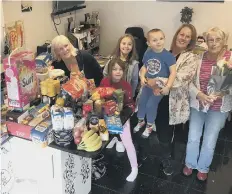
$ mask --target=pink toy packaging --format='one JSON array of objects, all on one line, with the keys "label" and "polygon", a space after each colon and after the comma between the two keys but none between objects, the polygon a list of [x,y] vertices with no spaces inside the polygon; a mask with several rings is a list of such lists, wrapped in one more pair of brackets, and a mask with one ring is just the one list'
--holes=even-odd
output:
[{"label": "pink toy packaging", "polygon": [[10,54],[10,56],[9,57],[4,59],[3,62],[5,73],[5,78],[7,90],[8,100],[8,106],[11,107],[18,108],[22,108],[26,105],[32,100],[36,98],[38,88],[37,87],[36,66],[34,57],[34,53],[29,51],[22,51],[15,54]]}]

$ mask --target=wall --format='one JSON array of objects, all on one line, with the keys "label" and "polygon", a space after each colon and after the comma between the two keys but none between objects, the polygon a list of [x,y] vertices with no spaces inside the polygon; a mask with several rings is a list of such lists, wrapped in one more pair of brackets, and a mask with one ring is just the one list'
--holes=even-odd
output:
[{"label": "wall", "polygon": [[[232,8],[232,2],[218,3],[175,3],[146,1],[95,1],[86,1],[87,8],[76,12],[76,23],[79,23],[80,20],[84,20],[84,13],[91,11],[100,11],[101,27],[101,39],[100,52],[103,54],[110,54],[115,46],[117,40],[124,32],[127,27],[132,26],[142,26],[146,32],[152,28],[159,28],[163,29],[166,35],[166,47],[169,48],[171,40],[175,31],[180,25],[180,10],[186,6],[192,7],[194,11],[193,19],[193,23],[196,27],[199,33],[201,33],[210,27],[217,26],[228,29],[227,31],[231,32],[231,36],[229,42],[230,47],[232,47],[232,16],[231,12]],[[24,24],[26,39],[26,46],[34,50],[35,50],[37,45],[41,45],[47,40],[51,40],[56,34],[53,24],[50,17],[50,14],[52,10],[52,3],[47,1],[33,1],[33,8],[32,12],[24,13],[21,12],[20,1],[16,1],[14,2],[3,2],[4,16],[5,22],[8,22],[20,19],[24,20]],[[61,17],[61,23],[58,27],[58,31],[63,35],[67,26],[67,20],[68,14]],[[56,23],[58,23],[58,19],[56,19]]]},{"label": "wall", "polygon": [[[11,22],[17,20],[24,20],[25,39],[26,47],[35,51],[37,46],[44,44],[46,40],[51,40],[57,35],[52,21],[50,15],[52,11],[52,1],[33,1],[32,3],[33,9],[32,7],[32,12],[21,12],[21,1],[4,1],[3,3],[4,19],[5,23]],[[87,8],[80,10],[76,11],[76,18],[76,22],[79,23],[79,20],[84,20],[84,13],[89,12],[87,11],[92,11],[92,7],[90,2],[86,2]],[[60,17],[62,23],[57,27],[59,34],[65,34],[67,27],[67,18],[71,16],[69,13]],[[54,22],[59,23],[59,19],[57,16]],[[72,14],[73,18],[75,16],[74,14]]]},{"label": "wall", "polygon": [[180,21],[180,11],[186,6],[193,8],[194,12],[192,25],[193,23],[200,34],[212,26],[217,26],[228,29],[227,31],[231,32],[231,36],[229,39],[229,46],[232,48],[232,14],[230,14],[232,9],[232,2],[218,3],[171,3],[165,2],[143,1],[119,1],[117,2],[91,2],[96,5],[93,7],[99,8],[100,13],[101,25],[102,26],[101,31],[101,53],[105,54],[109,54],[116,43],[118,38],[122,35],[127,27],[132,26],[142,26],[147,33],[148,29],[157,28],[161,28],[165,32],[167,41],[166,42],[166,47],[169,48],[171,40],[177,28],[181,25]]}]

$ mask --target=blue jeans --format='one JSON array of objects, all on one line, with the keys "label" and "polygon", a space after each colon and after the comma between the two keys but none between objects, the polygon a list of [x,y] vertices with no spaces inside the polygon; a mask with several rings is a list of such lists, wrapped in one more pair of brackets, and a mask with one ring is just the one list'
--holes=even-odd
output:
[{"label": "blue jeans", "polygon": [[147,122],[151,124],[154,123],[155,119],[156,119],[157,111],[159,103],[163,96],[155,96],[152,89],[146,86],[144,86],[142,90],[142,92],[139,101],[138,106],[138,110],[137,117],[140,119],[144,119],[146,114]]},{"label": "blue jeans", "polygon": [[[223,113],[219,111],[217,111],[209,110],[207,113],[200,111],[195,110],[197,109],[191,108],[190,118],[190,122],[186,155],[185,163],[188,168],[196,169],[201,172],[204,173],[208,173],[209,171],[209,167],[211,164],[213,157],[216,144],[218,137],[218,135],[227,117],[228,113]],[[205,125],[204,129],[203,140],[201,150],[199,154],[199,147],[204,125]]]}]

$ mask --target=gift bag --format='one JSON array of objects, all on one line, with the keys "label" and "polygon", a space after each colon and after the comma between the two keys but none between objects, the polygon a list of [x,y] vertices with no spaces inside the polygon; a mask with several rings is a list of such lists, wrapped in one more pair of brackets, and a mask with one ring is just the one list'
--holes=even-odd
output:
[{"label": "gift bag", "polygon": [[22,51],[15,53],[19,49],[15,49],[9,56],[9,57],[4,59],[3,62],[5,73],[5,77],[7,90],[8,100],[8,106],[18,108],[22,108],[26,105],[31,101],[35,99],[37,94],[38,89],[37,85],[36,66],[34,58],[34,53],[30,51]]}]

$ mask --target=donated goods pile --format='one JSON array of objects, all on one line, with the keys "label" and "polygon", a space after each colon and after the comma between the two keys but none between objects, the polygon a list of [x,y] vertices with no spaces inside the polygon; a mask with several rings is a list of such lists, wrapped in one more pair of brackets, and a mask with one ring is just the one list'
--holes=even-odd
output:
[{"label": "donated goods pile", "polygon": [[7,58],[3,60],[6,82],[7,96],[2,107],[2,113],[1,128],[1,142],[5,141],[8,137],[8,133],[12,135],[28,139],[42,147],[46,147],[53,142],[59,146],[68,148],[71,144],[75,144],[78,151],[94,152],[102,148],[102,141],[109,141],[109,133],[121,134],[123,129],[120,117],[120,112],[123,107],[124,92],[110,87],[100,87],[96,88],[93,80],[86,79],[81,72],[71,72],[70,78],[66,77],[63,70],[54,69],[51,65],[51,56],[47,53],[43,53],[36,58],[31,51],[21,51],[19,52],[14,52]]}]

